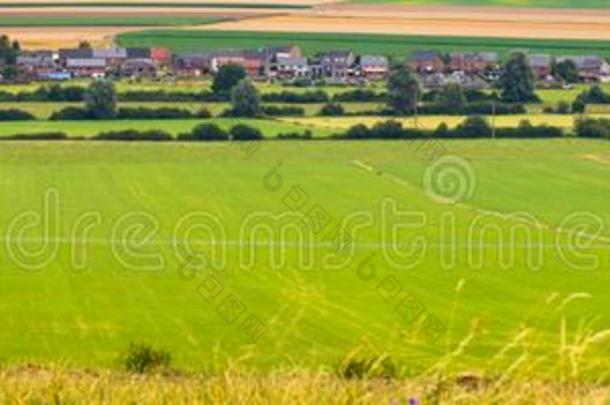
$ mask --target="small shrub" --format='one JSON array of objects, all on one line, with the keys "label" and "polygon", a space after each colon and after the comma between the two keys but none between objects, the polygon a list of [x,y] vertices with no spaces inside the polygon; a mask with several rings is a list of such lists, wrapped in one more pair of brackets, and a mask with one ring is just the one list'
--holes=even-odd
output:
[{"label": "small shrub", "polygon": [[117,141],[169,141],[173,139],[172,135],[164,131],[158,130],[152,130],[140,132],[136,130],[125,130],[121,131],[114,131],[102,132],[92,139],[100,140]]},{"label": "small shrub", "polygon": [[0,121],[17,121],[34,120],[35,118],[31,113],[17,109],[8,109],[4,110],[0,110]]},{"label": "small shrub", "polygon": [[0,137],[0,140],[22,140],[26,141],[35,140],[47,141],[56,140],[65,140],[69,138],[65,133],[61,132],[41,132],[39,133],[21,134],[17,134],[6,136]]},{"label": "small shrub", "polygon": [[585,91],[580,94],[577,99],[581,101],[586,104],[610,104],[610,95],[604,92],[601,87],[596,85]]},{"label": "small shrub", "polygon": [[340,363],[337,367],[337,373],[339,377],[346,379],[358,379],[381,378],[392,379],[397,377],[398,371],[396,366],[392,359],[387,357],[382,357],[378,358],[364,358],[360,359],[356,358],[349,359]]},{"label": "small shrub", "polygon": [[67,107],[57,111],[53,112],[49,119],[53,121],[70,120],[88,120],[94,118],[91,114],[87,109],[80,107]]},{"label": "small shrub", "polygon": [[198,125],[189,133],[185,134],[181,134],[178,138],[179,140],[192,141],[221,141],[229,139],[229,134],[224,130],[217,125],[212,123],[204,123]]},{"label": "small shrub", "polygon": [[580,114],[585,112],[586,110],[586,105],[582,100],[578,99],[576,99],[576,100],[572,102],[571,109],[573,113]]},{"label": "small shrub", "polygon": [[399,121],[389,120],[388,121],[378,122],[372,127],[370,131],[373,138],[382,139],[398,139],[404,137],[404,130],[402,125]]},{"label": "small shrub", "polygon": [[327,103],[322,107],[318,113],[318,115],[323,116],[341,116],[345,114],[345,110],[343,106],[341,104],[335,103]]},{"label": "small shrub", "polygon": [[610,139],[610,119],[579,118],[575,122],[574,131],[578,137],[594,138],[599,138]]},{"label": "small shrub", "polygon": [[472,116],[467,118],[455,128],[454,133],[457,137],[469,138],[484,137],[491,137],[492,133],[492,129],[486,119],[482,117],[478,116]]},{"label": "small shrub", "polygon": [[236,141],[259,140],[263,139],[263,135],[261,131],[257,128],[252,127],[242,124],[238,124],[231,128],[230,133],[232,139]]},{"label": "small shrub", "polygon": [[307,130],[302,133],[296,132],[282,133],[278,133],[277,137],[278,139],[287,140],[309,140],[313,139],[313,133],[309,130]]},{"label": "small shrub", "polygon": [[569,114],[570,112],[570,104],[564,101],[560,101],[557,106],[556,110],[554,111],[558,114]]},{"label": "small shrub", "polygon": [[367,139],[372,137],[371,132],[367,126],[363,124],[356,124],[348,129],[342,136],[349,139]]},{"label": "small shrub", "polygon": [[194,114],[190,111],[185,109],[170,107],[164,107],[153,109],[154,108],[139,107],[135,108],[127,107],[122,107],[118,109],[117,118],[119,119],[142,120],[165,119],[183,119],[194,118]]},{"label": "small shrub", "polygon": [[142,343],[130,343],[127,350],[122,359],[123,367],[129,372],[142,374],[146,373],[162,371],[168,369],[171,363],[172,358],[171,353],[160,349],[156,349],[150,345]]},{"label": "small shrub", "polygon": [[448,126],[445,122],[441,122],[433,132],[433,136],[437,138],[445,138],[450,136],[451,132]]},{"label": "small shrub", "polygon": [[327,93],[321,90],[316,91],[300,92],[295,92],[285,91],[278,93],[266,93],[261,96],[262,101],[270,103],[270,102],[289,103],[321,103],[328,102],[330,98]]},{"label": "small shrub", "polygon": [[194,117],[196,118],[205,119],[212,118],[212,115],[210,111],[206,108],[201,108],[194,113]]},{"label": "small shrub", "polygon": [[264,115],[271,116],[305,116],[305,111],[302,107],[294,106],[279,106],[270,105],[261,107],[261,111]]}]

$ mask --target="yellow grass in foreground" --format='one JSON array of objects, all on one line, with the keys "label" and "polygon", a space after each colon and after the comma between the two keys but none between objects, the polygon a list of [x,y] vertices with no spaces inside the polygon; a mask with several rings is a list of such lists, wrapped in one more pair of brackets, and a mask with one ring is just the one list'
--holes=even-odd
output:
[{"label": "yellow grass in foreground", "polygon": [[0,371],[0,402],[9,404],[52,403],[97,404],[151,403],[156,404],[167,403],[296,404],[402,404],[414,399],[422,403],[472,403],[476,402],[493,403],[579,403],[602,404],[610,400],[610,389],[588,385],[558,384],[535,381],[512,382],[508,381],[485,381],[467,377],[450,380],[444,379],[416,379],[406,380],[360,379],[347,380],[323,373],[285,372],[265,375],[245,374],[229,372],[216,376],[190,375],[132,375],[115,372],[93,372],[64,369],[60,367],[43,368],[26,366]]}]

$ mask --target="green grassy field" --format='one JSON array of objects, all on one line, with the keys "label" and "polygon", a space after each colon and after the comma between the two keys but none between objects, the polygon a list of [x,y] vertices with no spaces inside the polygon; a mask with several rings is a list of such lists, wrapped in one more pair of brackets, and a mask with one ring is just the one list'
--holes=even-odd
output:
[{"label": "green grassy field", "polygon": [[109,17],[107,16],[79,16],[77,19],[72,16],[50,16],[46,17],[42,16],[31,17],[21,16],[0,16],[0,27],[90,27],[95,27],[112,26],[116,27],[129,26],[139,27],[150,26],[183,26],[208,24],[222,21],[222,18],[198,17],[190,17],[170,16],[166,17],[156,16],[140,16],[136,17],[122,16]]},{"label": "green grassy field", "polygon": [[610,41],[512,39],[508,38],[445,37],[367,34],[303,33],[271,33],[230,31],[180,30],[147,30],[138,32],[124,33],[117,35],[117,42],[123,46],[157,46],[166,47],[178,52],[202,49],[243,48],[253,48],[294,43],[299,45],[307,55],[311,55],[317,52],[332,49],[350,49],[357,53],[381,53],[396,56],[407,56],[408,52],[418,49],[436,49],[443,52],[449,52],[459,50],[495,51],[505,55],[515,49],[529,49],[534,52],[544,52],[556,55],[573,54],[596,54],[602,56],[610,56]]},{"label": "green grassy field", "polygon": [[[469,163],[471,191],[458,205],[431,198],[425,180],[431,168],[426,150],[418,142],[265,142],[248,157],[233,143],[174,144],[67,142],[6,142],[0,149],[0,167],[5,194],[0,203],[0,226],[4,231],[0,280],[0,354],[5,365],[28,361],[60,361],[79,367],[117,367],[116,358],[130,341],[145,341],[173,352],[176,367],[199,370],[223,366],[229,358],[241,367],[262,370],[287,365],[329,369],[355,349],[359,355],[387,353],[407,373],[424,369],[452,351],[451,368],[486,373],[510,373],[513,364],[525,375],[541,377],[559,372],[558,380],[608,380],[610,345],[598,332],[607,328],[610,320],[608,229],[574,250],[568,249],[575,212],[586,212],[608,224],[610,142],[559,139],[519,141],[451,141],[442,143],[444,156],[457,156]],[[309,198],[299,212],[319,204],[336,223],[349,216],[356,231],[351,248],[338,258],[323,240],[324,232],[313,236],[311,266],[300,263],[298,236],[289,231],[282,237],[243,233],[245,218],[288,212],[285,204],[302,200],[285,197],[297,185]],[[225,321],[212,295],[200,294],[197,286],[217,267],[216,277],[226,293],[236,294],[247,310],[267,326],[256,344],[248,341],[236,323]],[[418,300],[448,329],[437,341],[426,340],[419,331],[421,319],[408,323],[393,311],[397,303],[380,292],[380,282],[390,275]],[[541,235],[533,241],[520,234],[512,243],[499,244],[499,238],[524,227],[523,221],[501,215],[521,211],[537,221],[528,229]],[[208,265],[185,278],[184,247],[187,242],[209,257]],[[217,219],[218,228],[194,228],[192,233],[178,232],[194,213]],[[45,195],[59,197],[48,204],[53,215],[46,238],[31,209],[41,214]],[[474,224],[499,226],[500,234],[482,232],[473,240],[469,236]],[[282,261],[272,264],[271,251],[283,246]],[[539,267],[527,262],[538,249],[543,256]],[[502,265],[498,253],[515,253],[514,260]],[[401,211],[382,209],[382,201],[393,201]],[[595,227],[580,228],[576,237],[595,233]],[[449,217],[455,219],[455,228],[439,227]],[[395,239],[390,224],[402,224]],[[482,259],[481,266],[473,265],[471,254]],[[599,264],[588,270],[592,256]]]},{"label": "green grassy field", "polygon": [[495,6],[506,7],[559,8],[598,8],[605,9],[610,5],[607,0],[512,0],[350,0],[354,3],[375,4],[390,4],[413,5],[438,5],[461,6]]}]

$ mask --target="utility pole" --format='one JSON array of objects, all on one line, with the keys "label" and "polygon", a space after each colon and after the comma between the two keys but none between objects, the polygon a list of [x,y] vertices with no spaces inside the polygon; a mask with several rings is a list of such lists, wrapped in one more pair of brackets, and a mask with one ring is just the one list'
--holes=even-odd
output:
[{"label": "utility pole", "polygon": [[418,119],[418,104],[419,90],[419,86],[420,85],[416,84],[415,95],[414,115],[414,126],[415,128],[419,128]]},{"label": "utility pole", "polygon": [[492,100],[492,139],[496,140],[496,127],[495,123],[496,105],[496,99]]}]

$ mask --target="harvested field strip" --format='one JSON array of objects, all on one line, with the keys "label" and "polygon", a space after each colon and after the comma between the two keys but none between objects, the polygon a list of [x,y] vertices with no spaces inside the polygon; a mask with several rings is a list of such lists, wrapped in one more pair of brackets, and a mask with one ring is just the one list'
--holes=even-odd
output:
[{"label": "harvested field strip", "polygon": [[292,43],[299,45],[307,55],[311,55],[324,50],[343,48],[352,50],[357,53],[381,53],[398,56],[404,56],[411,50],[426,48],[433,48],[445,52],[464,50],[494,51],[506,55],[513,49],[528,49],[534,52],[545,52],[557,55],[564,54],[595,54],[610,57],[610,41],[582,40],[553,40],[475,37],[412,36],[406,35],[330,33],[270,32],[235,31],[183,30],[147,30],[143,31],[119,34],[116,41],[122,46],[161,46],[170,48],[176,51],[185,51],[201,49],[246,48]]},{"label": "harvested field strip", "polygon": [[222,21],[225,19],[206,17],[152,16],[81,16],[77,17],[66,15],[64,16],[0,16],[0,27],[116,27],[127,26],[138,27],[196,25],[203,25]]},{"label": "harvested field strip", "polygon": [[492,6],[513,7],[526,8],[524,7],[541,8],[572,8],[576,9],[589,8],[599,8],[603,9],[608,7],[608,0],[524,0],[520,1],[508,0],[428,0],[424,1],[420,0],[351,0],[351,2],[361,4],[385,4],[408,5],[424,5],[475,6]]},{"label": "harvested field strip", "polygon": [[318,33],[339,33],[413,35],[486,37],[503,38],[508,32],[512,38],[524,38],[555,39],[560,38],[593,40],[610,39],[610,22],[607,18],[602,21],[555,21],[546,19],[530,21],[526,18],[516,21],[497,16],[493,19],[473,17],[454,18],[453,16],[430,16],[426,18],[398,17],[380,17],[373,12],[371,16],[335,16],[312,14],[314,15],[281,15],[255,20],[247,20],[231,23],[222,23],[214,26],[210,29],[229,31],[240,30],[246,31],[285,32],[296,31]]},{"label": "harvested field strip", "polygon": [[179,2],[175,3],[169,2],[151,2],[147,3],[133,2],[83,2],[77,3],[39,2],[27,2],[23,3],[0,3],[0,8],[67,8],[110,7],[114,8],[121,7],[158,8],[237,8],[247,9],[249,8],[258,9],[305,9],[310,7],[303,4],[269,3],[252,3],[222,2],[211,2],[201,3]]}]

